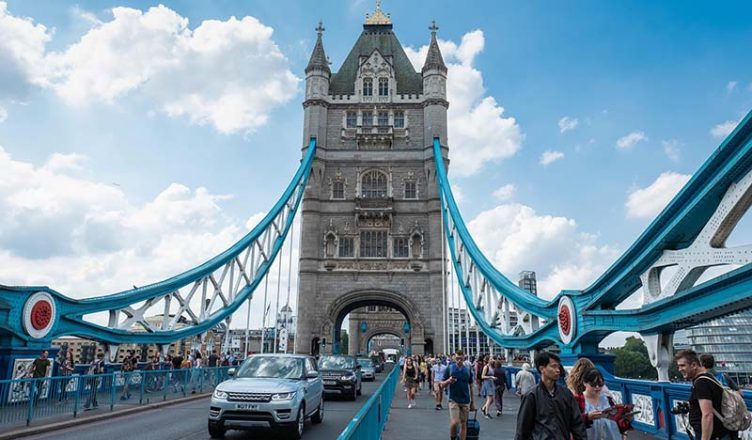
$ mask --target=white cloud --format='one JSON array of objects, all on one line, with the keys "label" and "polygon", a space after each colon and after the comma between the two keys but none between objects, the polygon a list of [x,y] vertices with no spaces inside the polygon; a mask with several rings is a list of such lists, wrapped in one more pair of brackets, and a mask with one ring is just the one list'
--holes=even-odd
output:
[{"label": "white cloud", "polygon": [[635,131],[628,134],[618,139],[616,144],[618,149],[623,150],[628,150],[632,148],[636,143],[644,141],[648,139],[643,132],[639,131]]},{"label": "white cloud", "polygon": [[464,192],[461,187],[456,184],[452,183],[450,183],[452,194],[456,203],[459,204],[463,202],[464,200]]},{"label": "white cloud", "polygon": [[735,129],[739,122],[738,120],[728,120],[724,122],[714,126],[710,131],[711,135],[716,138],[725,138]]},{"label": "white cloud", "polygon": [[[97,296],[162,280],[191,268],[224,250],[250,230],[263,217],[263,213],[254,214],[245,222],[226,216],[220,203],[229,197],[214,195],[204,188],[192,189],[177,183],[171,184],[150,201],[141,205],[134,204],[120,188],[72,176],[67,172],[82,169],[83,156],[72,154],[53,154],[42,167],[16,160],[0,147],[0,211],[4,212],[0,219],[0,280],[10,285],[47,285],[73,298]],[[252,325],[259,325],[262,306],[257,299],[252,305],[253,314]],[[287,286],[287,258],[285,254],[281,282]],[[297,244],[293,243],[293,275],[297,269]],[[276,266],[270,277],[270,286],[277,286]]]},{"label": "white cloud", "polygon": [[679,155],[682,144],[676,139],[672,139],[670,140],[663,140],[662,145],[665,153],[669,159],[675,162],[678,162],[680,157]]},{"label": "white cloud", "polygon": [[565,153],[558,151],[554,151],[548,150],[550,151],[546,151],[540,156],[539,163],[545,167],[556,161],[565,158]]},{"label": "white cloud", "polygon": [[3,121],[7,120],[8,114],[7,110],[4,107],[0,106],[0,123],[5,122]]},{"label": "white cloud", "polygon": [[578,118],[572,118],[565,116],[560,119],[558,123],[559,128],[561,133],[565,133],[566,131],[570,131],[576,129],[579,123]]},{"label": "white cloud", "polygon": [[[520,148],[524,137],[514,117],[504,117],[504,109],[493,97],[485,95],[482,73],[474,65],[474,61],[485,45],[483,31],[475,30],[464,35],[460,44],[450,41],[439,40],[439,45],[448,68],[447,98],[450,103],[448,114],[451,165],[452,172],[461,177],[477,173],[487,162],[496,162],[513,156]],[[407,47],[406,52],[416,69],[420,71],[425,60],[428,48],[427,44],[417,50]]]},{"label": "white cloud", "polygon": [[42,25],[33,23],[32,19],[24,17],[16,17],[9,13],[6,2],[0,1],[0,101],[22,98],[27,94],[31,87],[44,84],[46,76],[45,65],[45,47],[52,37],[52,32]]},{"label": "white cloud", "polygon": [[735,81],[729,81],[726,85],[726,89],[727,93],[731,93],[737,88],[738,82],[738,81],[733,80]]},{"label": "white cloud", "polygon": [[692,175],[681,174],[673,172],[664,172],[651,184],[644,188],[639,188],[632,191],[629,195],[625,205],[628,218],[634,218],[651,219],[661,212],[670,201],[689,180]]},{"label": "white cloud", "polygon": [[598,277],[618,255],[614,248],[597,244],[598,236],[579,231],[576,221],[569,218],[537,214],[533,208],[519,204],[504,204],[487,211],[482,212],[467,225],[474,239],[484,253],[500,271],[515,281],[518,273],[523,270],[533,270],[537,272],[539,283],[539,291],[542,297],[551,298],[563,289],[583,289]]},{"label": "white cloud", "polygon": [[514,195],[516,191],[516,186],[513,184],[507,184],[500,187],[493,192],[493,196],[500,201],[506,201],[511,199]]}]

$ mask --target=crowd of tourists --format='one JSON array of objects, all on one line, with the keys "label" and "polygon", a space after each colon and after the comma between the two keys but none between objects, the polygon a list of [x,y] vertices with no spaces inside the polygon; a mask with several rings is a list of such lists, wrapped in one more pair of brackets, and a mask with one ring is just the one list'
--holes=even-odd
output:
[{"label": "crowd of tourists", "polygon": [[[580,358],[570,370],[564,368],[558,355],[548,352],[537,352],[532,365],[524,363],[514,375],[507,376],[504,358],[490,355],[466,358],[463,351],[459,350],[451,356],[441,354],[434,356],[404,356],[399,359],[401,379],[410,409],[414,407],[416,394],[423,391],[433,393],[437,410],[443,410],[445,397],[450,415],[450,439],[467,439],[469,414],[476,411],[476,396],[481,399],[480,411],[486,419],[502,416],[504,391],[508,388],[513,389],[522,400],[517,414],[515,440],[625,440],[635,415],[641,412],[632,405],[618,402],[606,386],[603,372],[589,358]],[[733,440],[739,438],[733,423],[745,425],[728,412],[725,394],[738,392],[738,388],[728,376],[714,370],[715,359],[709,354],[699,355],[690,349],[676,352],[675,361],[683,378],[691,383],[691,393],[683,417],[686,422],[685,431],[692,440]],[[739,418],[745,412],[740,409]]]}]

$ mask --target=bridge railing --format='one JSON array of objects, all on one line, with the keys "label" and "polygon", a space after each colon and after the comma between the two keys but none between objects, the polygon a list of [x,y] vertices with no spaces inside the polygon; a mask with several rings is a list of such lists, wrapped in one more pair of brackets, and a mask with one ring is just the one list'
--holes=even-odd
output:
[{"label": "bridge railing", "polygon": [[387,421],[389,413],[400,371],[395,365],[384,381],[358,412],[338,437],[337,440],[379,440]]},{"label": "bridge railing", "polygon": [[50,421],[78,416],[84,410],[97,408],[106,409],[110,411],[184,397],[190,394],[202,394],[213,390],[216,385],[229,378],[227,371],[230,367],[205,368],[168,370],[137,370],[130,372],[117,372],[93,375],[78,375],[42,378],[25,378],[9,380],[0,380],[0,425],[5,429],[30,425],[35,421],[43,420]]},{"label": "bridge railing", "polygon": [[[640,411],[634,418],[632,425],[635,429],[660,438],[669,439],[689,439],[686,428],[688,421],[686,414],[672,414],[671,409],[676,407],[678,402],[688,402],[691,390],[690,383],[678,383],[628,379],[614,376],[602,370],[606,385],[616,403],[632,403],[636,411]],[[514,379],[521,368],[510,366],[506,366],[507,382],[510,389],[514,389]],[[744,391],[743,396],[748,409],[752,412],[752,391]],[[744,440],[752,439],[752,428],[740,434],[740,438]],[[540,377],[536,375],[536,382]]]}]

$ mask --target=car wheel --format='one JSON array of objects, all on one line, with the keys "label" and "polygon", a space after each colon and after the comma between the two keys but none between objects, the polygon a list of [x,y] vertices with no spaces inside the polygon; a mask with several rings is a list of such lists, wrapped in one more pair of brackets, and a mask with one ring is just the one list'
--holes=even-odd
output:
[{"label": "car wheel", "polygon": [[297,440],[301,439],[304,430],[305,422],[305,410],[304,405],[301,404],[298,413],[296,421],[289,429],[289,433],[288,437],[293,440]]},{"label": "car wheel", "polygon": [[323,421],[325,409],[325,406],[323,396],[320,401],[320,404],[316,412],[311,418],[312,423],[316,424],[320,424]]},{"label": "car wheel", "polygon": [[227,429],[223,426],[222,422],[212,423],[214,422],[208,422],[208,430],[211,438],[222,438],[225,436]]}]

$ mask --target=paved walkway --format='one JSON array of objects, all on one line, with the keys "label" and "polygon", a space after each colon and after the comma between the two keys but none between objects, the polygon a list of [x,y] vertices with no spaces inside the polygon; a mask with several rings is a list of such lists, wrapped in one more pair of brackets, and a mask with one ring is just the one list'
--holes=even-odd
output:
[{"label": "paved walkway", "polygon": [[[416,397],[416,406],[411,409],[407,409],[407,401],[402,385],[398,383],[387,424],[382,439],[387,440],[402,440],[407,438],[418,439],[436,439],[449,437],[449,416],[445,398],[443,410],[435,411],[435,401],[432,395],[425,390],[419,391]],[[504,407],[503,414],[490,420],[486,419],[478,412],[481,423],[480,440],[514,439],[517,413],[521,400],[511,392],[506,392],[504,398]],[[654,438],[634,431],[629,433],[628,438],[636,440],[649,439]],[[483,399],[476,396],[476,402],[480,402],[477,406],[482,405]]]}]

